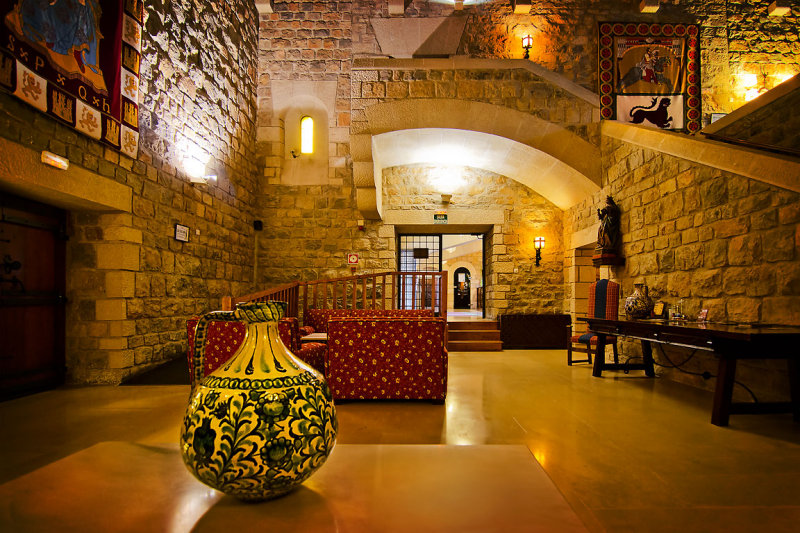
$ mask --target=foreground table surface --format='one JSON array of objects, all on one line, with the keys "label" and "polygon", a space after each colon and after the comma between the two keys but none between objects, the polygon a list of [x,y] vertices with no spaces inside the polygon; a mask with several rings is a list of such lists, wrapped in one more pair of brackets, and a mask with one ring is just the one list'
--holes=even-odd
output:
[{"label": "foreground table surface", "polygon": [[[601,377],[603,370],[632,369],[643,369],[648,376],[653,377],[652,343],[667,344],[712,352],[719,358],[711,420],[714,425],[728,426],[730,414],[782,413],[792,412],[796,421],[800,420],[800,327],[793,326],[730,324],[707,322],[656,320],[616,320],[596,318],[579,318],[588,323],[589,329],[598,336],[597,353],[604,354],[606,336],[622,336],[641,340],[644,364],[627,365],[606,363],[603,356],[596,357],[593,369],[593,376]],[[736,364],[738,359],[786,359],[790,386],[791,402],[733,402],[732,397],[735,380]]]},{"label": "foreground table surface", "polygon": [[105,442],[86,449],[0,486],[0,531],[26,532],[31,531],[132,532],[151,531],[178,532],[191,531],[370,532],[531,531],[575,532],[587,530],[525,446],[338,445],[325,465],[298,489],[281,499],[249,505],[217,492],[196,481],[184,467],[176,446],[148,446],[123,442]]}]

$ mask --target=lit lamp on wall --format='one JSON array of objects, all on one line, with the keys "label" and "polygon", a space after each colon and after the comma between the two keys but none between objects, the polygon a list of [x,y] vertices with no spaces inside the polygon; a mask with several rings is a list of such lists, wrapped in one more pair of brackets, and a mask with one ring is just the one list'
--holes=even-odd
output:
[{"label": "lit lamp on wall", "polygon": [[530,49],[532,46],[532,37],[529,35],[527,35],[522,38],[522,45],[525,51],[523,59],[529,59],[529,53]]},{"label": "lit lamp on wall", "polygon": [[535,264],[537,267],[540,266],[541,256],[541,251],[545,246],[545,238],[540,236],[534,238],[534,247],[536,251],[535,260]]}]

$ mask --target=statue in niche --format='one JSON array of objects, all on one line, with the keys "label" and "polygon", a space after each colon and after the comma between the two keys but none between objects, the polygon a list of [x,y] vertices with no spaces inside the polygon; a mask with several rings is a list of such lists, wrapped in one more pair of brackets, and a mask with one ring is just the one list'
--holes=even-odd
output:
[{"label": "statue in niche", "polygon": [[600,221],[596,250],[599,255],[618,255],[621,243],[620,214],[620,210],[611,196],[607,196],[605,208],[596,210]]}]

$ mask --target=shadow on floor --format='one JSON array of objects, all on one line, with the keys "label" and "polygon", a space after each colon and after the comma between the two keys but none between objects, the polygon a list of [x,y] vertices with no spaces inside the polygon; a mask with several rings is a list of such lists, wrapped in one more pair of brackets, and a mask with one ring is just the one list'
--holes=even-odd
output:
[{"label": "shadow on floor", "polygon": [[154,368],[136,375],[132,376],[123,382],[122,385],[189,385],[189,372],[185,358],[177,358],[160,365]]}]

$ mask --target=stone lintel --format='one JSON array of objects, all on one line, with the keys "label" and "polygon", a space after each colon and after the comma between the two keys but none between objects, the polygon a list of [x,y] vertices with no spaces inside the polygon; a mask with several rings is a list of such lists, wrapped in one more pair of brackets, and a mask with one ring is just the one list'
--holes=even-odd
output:
[{"label": "stone lintel", "polygon": [[117,211],[132,212],[132,189],[127,186],[73,164],[66,170],[60,170],[41,163],[41,153],[8,140],[0,138],[0,152],[3,156],[0,160],[0,181],[6,189],[16,194],[59,207],[72,210],[107,211]]}]

